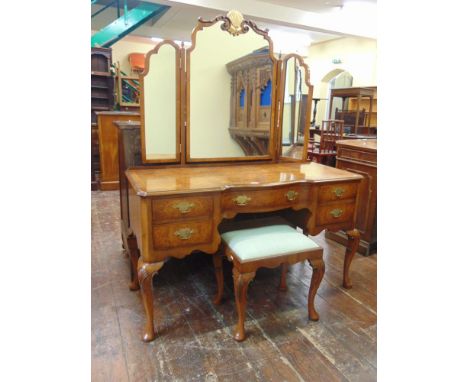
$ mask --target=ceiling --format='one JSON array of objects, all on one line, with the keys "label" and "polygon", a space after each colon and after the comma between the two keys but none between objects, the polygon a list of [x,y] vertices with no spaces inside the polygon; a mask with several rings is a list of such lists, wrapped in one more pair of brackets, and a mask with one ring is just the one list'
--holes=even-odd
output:
[{"label": "ceiling", "polygon": [[[340,21],[345,14],[339,10],[344,6],[343,11],[352,0],[236,0],[234,8],[241,11],[245,17],[253,20],[262,28],[268,28],[271,35],[282,34],[286,44],[300,41],[307,45],[345,36],[360,36],[371,37],[359,32],[359,25],[347,25],[343,22],[338,22],[336,27],[333,26],[332,20]],[[162,0],[145,0],[151,2],[168,5],[172,7],[158,20],[151,20],[131,33],[132,36],[167,38],[177,40],[190,41],[190,34],[195,25],[198,18],[210,19],[225,13],[232,8],[233,2],[225,0],[180,0],[176,1]],[[115,20],[116,16],[116,8],[110,7],[98,15],[92,18],[92,30],[98,30]],[[92,14],[104,6],[103,5],[98,4],[92,6]],[[367,3],[375,5],[377,0],[363,0]]]}]

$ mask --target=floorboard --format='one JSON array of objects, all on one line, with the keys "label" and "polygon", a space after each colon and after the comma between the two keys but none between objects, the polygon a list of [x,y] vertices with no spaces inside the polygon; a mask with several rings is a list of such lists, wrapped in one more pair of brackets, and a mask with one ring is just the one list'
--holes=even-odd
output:
[{"label": "floorboard", "polygon": [[277,291],[280,274],[279,269],[260,269],[250,285],[246,321],[247,339],[239,344],[231,338],[236,322],[235,307],[230,263],[224,262],[225,292],[223,304],[215,306],[212,302],[216,287],[211,257],[200,253],[181,260],[174,259],[167,262],[153,281],[155,310],[156,340],[148,344],[140,341],[145,317],[140,294],[129,290],[129,261],[121,247],[120,228],[119,193],[94,191],[92,197],[92,381],[209,381],[376,381],[376,353],[377,310],[376,291],[377,255],[367,257],[357,254],[351,267],[352,289],[347,291],[341,287],[344,247],[326,238],[323,233],[314,238],[324,249],[326,272],[316,298],[316,308],[320,315],[320,322],[310,322],[307,317],[307,298],[312,270],[308,264],[302,263],[290,267],[287,277],[288,292]]}]

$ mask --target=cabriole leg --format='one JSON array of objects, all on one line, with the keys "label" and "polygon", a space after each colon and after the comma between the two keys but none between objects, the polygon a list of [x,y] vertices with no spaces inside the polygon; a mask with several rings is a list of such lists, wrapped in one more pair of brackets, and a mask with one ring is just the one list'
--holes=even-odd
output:
[{"label": "cabriole leg", "polygon": [[146,322],[144,334],[143,339],[144,342],[148,342],[153,341],[155,337],[153,317],[154,317],[153,306],[153,294],[152,281],[153,277],[163,266],[164,262],[150,263],[145,263],[141,257],[138,261],[138,278],[141,290],[141,294],[144,307],[146,315]]},{"label": "cabriole leg", "polygon": [[349,271],[351,263],[358,248],[360,239],[360,232],[356,229],[351,230],[346,232],[348,237],[348,241],[345,255],[343,273],[343,287],[347,289],[352,288],[352,284],[349,275]]},{"label": "cabriole leg", "polygon": [[315,297],[324,275],[325,269],[325,265],[322,259],[316,259],[314,260],[309,260],[309,263],[313,269],[313,273],[312,275],[308,298],[308,305],[309,319],[315,321],[319,321],[319,316],[316,310],[314,305]]},{"label": "cabriole leg", "polygon": [[234,337],[235,341],[243,341],[245,338],[245,331],[244,327],[245,319],[245,314],[247,299],[247,292],[248,286],[250,282],[255,276],[255,272],[245,273],[239,273],[235,267],[233,270],[234,287],[235,291],[235,298],[238,315],[238,322]]}]

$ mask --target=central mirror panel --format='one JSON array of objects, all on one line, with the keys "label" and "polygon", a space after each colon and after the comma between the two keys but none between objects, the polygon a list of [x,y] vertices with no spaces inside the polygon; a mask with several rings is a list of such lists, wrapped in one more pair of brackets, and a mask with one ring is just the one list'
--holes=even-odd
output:
[{"label": "central mirror panel", "polygon": [[275,63],[270,54],[270,42],[264,36],[253,31],[251,27],[244,33],[233,35],[222,29],[223,22],[219,21],[208,27],[198,27],[193,36],[192,47],[187,51],[188,92],[187,124],[188,136],[187,161],[240,160],[271,158],[272,121],[272,106],[275,95]]},{"label": "central mirror panel", "polygon": [[139,79],[143,86],[141,106],[142,144],[143,162],[151,163],[177,162],[180,157],[179,121],[180,117],[180,51],[178,46],[170,41],[164,41],[156,46],[153,50],[147,53],[146,64],[146,70]]}]

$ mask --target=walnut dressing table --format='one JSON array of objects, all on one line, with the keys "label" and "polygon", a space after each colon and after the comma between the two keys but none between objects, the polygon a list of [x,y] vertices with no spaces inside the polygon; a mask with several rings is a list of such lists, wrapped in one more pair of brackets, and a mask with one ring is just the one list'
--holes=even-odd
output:
[{"label": "walnut dressing table", "polygon": [[[310,119],[313,90],[309,70],[302,57],[294,53],[277,56],[267,31],[259,28],[250,20],[245,20],[239,12],[231,11],[208,22],[200,18],[192,33],[191,44],[188,48],[171,40],[162,41],[146,54],[145,71],[140,75],[141,93],[141,165],[131,160],[121,160],[121,176],[128,163],[125,173],[127,181],[121,181],[122,239],[130,258],[132,280],[130,290],[140,289],[147,318],[143,340],[150,341],[154,339],[152,279],[169,257],[182,258],[197,250],[213,255],[219,250],[224,223],[238,224],[239,220],[266,215],[279,215],[308,234],[315,235],[326,229],[334,231],[343,230],[347,233],[347,247],[344,261],[343,286],[350,289],[349,268],[359,242],[359,232],[354,229],[362,175],[343,170],[306,162],[309,131],[305,127]],[[230,65],[243,57],[251,57],[261,49],[261,63],[254,63],[248,74],[238,73],[233,80]],[[237,114],[237,120],[262,122],[241,125],[248,133],[242,143],[232,135],[233,119]],[[262,150],[248,151],[243,145],[255,145],[257,134],[262,134]],[[122,155],[132,153],[124,148]]]},{"label": "walnut dressing table", "polygon": [[252,213],[290,209],[294,211],[304,210],[305,214],[298,214],[296,221],[293,213],[285,215],[312,236],[327,228],[333,230],[346,230],[349,238],[344,261],[343,278],[343,287],[350,288],[349,268],[359,241],[359,233],[354,229],[357,195],[361,179],[360,175],[314,163],[307,164],[295,163],[267,164],[153,169],[131,169],[126,172],[130,185],[129,192],[129,202],[131,229],[135,236],[138,248],[130,249],[130,256],[139,256],[137,271],[147,318],[144,341],[154,340],[152,278],[162,267],[167,257],[182,258],[197,250],[212,254],[217,251],[220,243],[219,225],[223,218],[230,219],[240,213]]}]

